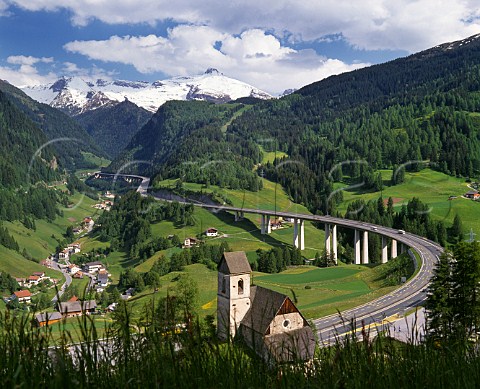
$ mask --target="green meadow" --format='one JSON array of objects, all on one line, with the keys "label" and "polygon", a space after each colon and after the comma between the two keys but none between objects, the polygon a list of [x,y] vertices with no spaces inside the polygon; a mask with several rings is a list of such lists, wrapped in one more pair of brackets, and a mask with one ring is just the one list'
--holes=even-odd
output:
[{"label": "green meadow", "polygon": [[[456,214],[460,216],[462,220],[465,233],[469,232],[471,228],[480,238],[480,203],[460,197],[469,190],[465,179],[453,177],[430,169],[423,169],[421,172],[405,173],[405,182],[395,186],[389,186],[392,174],[392,170],[383,170],[381,171],[384,182],[384,189],[380,192],[372,192],[362,191],[361,188],[350,190],[346,188],[343,192],[344,201],[338,206],[338,210],[343,214],[346,210],[349,203],[358,199],[368,200],[377,199],[381,196],[385,199],[392,197],[397,210],[410,199],[413,197],[417,197],[423,202],[429,205],[430,211],[433,217],[438,220],[443,220],[449,228]],[[334,188],[340,188],[347,186],[341,183],[336,183]],[[449,201],[449,196],[456,196],[458,197]]]},{"label": "green meadow", "polygon": [[33,261],[31,261],[25,258],[20,254],[12,250],[10,250],[1,245],[0,246],[0,272],[4,271],[8,273],[13,277],[26,277],[30,275],[34,272],[39,272],[43,271],[49,276],[55,278],[60,278],[61,274],[54,270],[48,269]]},{"label": "green meadow", "polygon": [[26,249],[33,258],[38,261],[47,257],[54,252],[58,244],[58,239],[62,240],[67,227],[70,225],[77,226],[82,222],[85,217],[90,216],[96,218],[101,211],[91,207],[97,202],[82,194],[76,193],[71,199],[69,207],[59,207],[63,213],[63,216],[58,216],[52,223],[45,220],[35,220],[36,228],[35,232],[26,228],[19,222],[5,222],[5,226],[13,236],[20,246],[20,250]]},{"label": "green meadow", "polygon": [[[274,290],[287,295],[295,302],[306,318],[316,318],[324,316],[362,304],[391,291],[396,288],[391,286],[385,286],[379,278],[384,264],[373,268],[364,266],[352,265],[345,265],[332,268],[319,268],[312,266],[304,266],[291,268],[278,274],[269,274],[257,272],[253,272],[252,278],[254,284]],[[197,308],[200,316],[215,315],[216,310],[217,280],[217,273],[200,264],[185,266],[185,271],[197,283],[199,292]],[[146,305],[157,303],[159,298],[174,293],[177,283],[183,272],[172,272],[162,277],[159,290],[155,292],[149,288],[128,301],[133,307],[134,312],[140,314]]]},{"label": "green meadow", "polygon": [[[202,209],[196,208],[194,214],[196,222],[195,226],[181,226],[168,222],[162,222],[151,226],[154,235],[165,236],[176,233],[182,241],[187,237],[201,235],[208,227],[213,227],[219,230],[219,237],[207,240],[208,242],[219,243],[223,240],[227,241],[233,251],[241,251],[252,252],[258,249],[269,249],[275,246],[286,244],[293,245],[293,226],[287,223],[284,228],[272,231],[270,235],[261,235],[260,230],[261,216],[259,215],[245,213],[245,219],[235,223],[233,213],[223,212],[216,213]],[[201,193],[216,193],[229,199],[234,206],[272,211],[274,215],[278,211],[310,214],[306,207],[292,202],[282,187],[266,179],[262,179],[263,183],[263,189],[257,192],[253,192],[238,190],[231,190],[214,186],[206,188],[202,184],[190,183],[184,183],[185,190]],[[313,258],[315,253],[323,251],[324,232],[314,227],[310,222],[305,222],[305,245],[306,249],[302,254],[308,258]],[[158,184],[163,187],[174,187],[176,180],[165,180]]]}]

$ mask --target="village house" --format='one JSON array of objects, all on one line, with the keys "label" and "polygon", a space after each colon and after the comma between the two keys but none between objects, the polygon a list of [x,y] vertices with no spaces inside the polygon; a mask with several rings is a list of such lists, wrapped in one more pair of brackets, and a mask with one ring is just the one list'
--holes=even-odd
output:
[{"label": "village house", "polygon": [[78,265],[71,263],[68,267],[68,272],[73,275],[74,274],[75,274],[81,270],[81,268],[77,266]]},{"label": "village house", "polygon": [[18,302],[22,303],[22,302],[26,303],[30,303],[31,301],[31,294],[29,290],[21,290],[13,293],[11,297],[12,300],[18,300]]},{"label": "village house", "polygon": [[85,264],[84,265],[84,271],[87,273],[91,273],[89,274],[95,273],[101,270],[105,270],[105,268],[102,262],[98,261],[93,261],[95,262],[89,262]]},{"label": "village house", "polygon": [[51,268],[52,264],[51,266],[51,260],[49,259],[44,259],[40,261],[40,265],[47,267],[47,268]]},{"label": "village house", "polygon": [[34,276],[38,276],[40,279],[40,281],[44,279],[45,277],[45,273],[43,272],[33,272],[32,275]]},{"label": "village house", "polygon": [[98,293],[100,288],[102,292],[108,285],[108,272],[104,271],[99,271],[97,275],[97,291]]},{"label": "village house", "polygon": [[478,191],[476,190],[471,190],[464,194],[464,197],[475,200],[479,200],[480,199],[480,195]]},{"label": "village house", "polygon": [[207,237],[214,237],[218,236],[218,230],[212,227],[210,228],[208,228],[205,233]]},{"label": "village house", "polygon": [[62,319],[62,314],[59,312],[46,312],[44,313],[40,313],[35,316],[36,322],[36,324],[40,327],[42,327],[48,324],[49,325],[56,323]]},{"label": "village house", "polygon": [[37,286],[40,281],[40,277],[38,276],[32,275],[27,278],[27,283],[28,281],[29,286]]},{"label": "village house", "polygon": [[93,219],[90,217],[85,217],[83,220],[82,224],[83,224],[85,228],[91,228],[93,227],[95,223]]},{"label": "village house", "polygon": [[76,301],[60,302],[58,305],[59,312],[66,318],[71,317],[80,316],[85,313],[86,315],[94,313],[97,307],[96,300],[89,300],[87,301]]},{"label": "village house", "polygon": [[72,277],[76,279],[83,279],[83,273],[80,271],[76,271],[78,272],[74,273]]},{"label": "village house", "polygon": [[58,255],[59,260],[68,260],[70,255],[70,251],[67,249],[63,249],[65,250],[60,251]]},{"label": "village house", "polygon": [[108,191],[107,191],[102,195],[106,198],[110,199],[114,199],[115,197],[115,195]]},{"label": "village house", "polygon": [[195,238],[191,237],[189,237],[184,240],[184,244],[183,246],[184,248],[188,248],[197,245],[199,242],[199,240]]},{"label": "village house", "polygon": [[229,338],[242,338],[248,346],[269,363],[284,362],[299,360],[309,360],[313,358],[316,343],[313,332],[306,320],[289,297],[285,295],[259,286],[251,285],[251,268],[244,252],[225,252],[218,266],[217,320],[218,338],[225,340]]},{"label": "village house", "polygon": [[20,285],[18,286],[24,287],[26,283],[26,279],[25,278],[21,278],[15,277],[15,281]]},{"label": "village house", "polygon": [[271,220],[270,223],[271,229],[274,230],[278,229],[283,227],[283,223],[282,220],[278,219],[276,220]]},{"label": "village house", "polygon": [[68,249],[70,253],[71,254],[75,254],[80,252],[81,250],[81,244],[78,242],[76,242],[69,245],[68,245],[66,249]]}]

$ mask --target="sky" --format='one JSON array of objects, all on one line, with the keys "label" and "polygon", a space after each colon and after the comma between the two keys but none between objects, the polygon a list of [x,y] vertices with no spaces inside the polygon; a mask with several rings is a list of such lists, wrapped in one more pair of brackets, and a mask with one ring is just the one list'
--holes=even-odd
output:
[{"label": "sky", "polygon": [[329,76],[405,56],[444,43],[462,39],[480,33],[480,0],[210,0],[0,0],[0,78],[19,86],[51,83],[61,76],[79,76],[87,80],[110,79],[153,81],[175,77],[202,74],[207,68],[215,68],[227,76],[243,81],[274,95],[278,95],[287,89],[296,89]]}]

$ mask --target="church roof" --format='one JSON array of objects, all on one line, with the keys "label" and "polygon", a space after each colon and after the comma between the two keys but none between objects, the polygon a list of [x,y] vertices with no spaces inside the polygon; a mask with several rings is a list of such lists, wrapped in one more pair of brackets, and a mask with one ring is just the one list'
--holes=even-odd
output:
[{"label": "church roof", "polygon": [[219,264],[218,271],[224,274],[240,274],[251,273],[251,268],[247,258],[244,252],[225,252]]},{"label": "church roof", "polygon": [[[263,335],[266,333],[272,321],[281,309],[285,301],[290,299],[285,295],[275,291],[258,286],[250,286],[250,293],[251,307],[242,321],[242,325],[246,326]],[[293,305],[294,311],[298,311]]]},{"label": "church roof", "polygon": [[313,358],[316,342],[313,332],[310,326],[305,326],[305,327],[291,331],[273,335],[269,335],[264,338],[264,343],[270,354],[277,362],[283,362],[301,360],[308,360]]}]

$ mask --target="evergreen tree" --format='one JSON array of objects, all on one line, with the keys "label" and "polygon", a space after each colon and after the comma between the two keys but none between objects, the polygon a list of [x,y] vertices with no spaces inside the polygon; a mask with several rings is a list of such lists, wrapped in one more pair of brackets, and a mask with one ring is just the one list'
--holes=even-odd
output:
[{"label": "evergreen tree", "polygon": [[431,281],[428,290],[425,306],[427,321],[427,327],[429,331],[429,335],[435,339],[440,339],[447,338],[451,333],[453,325],[453,319],[452,280],[452,270],[453,264],[451,252],[445,251],[440,257],[435,267]]},{"label": "evergreen tree", "polygon": [[449,235],[450,241],[455,242],[453,243],[463,240],[463,229],[462,222],[460,217],[457,213],[454,218],[452,227],[450,229],[450,233]]}]

